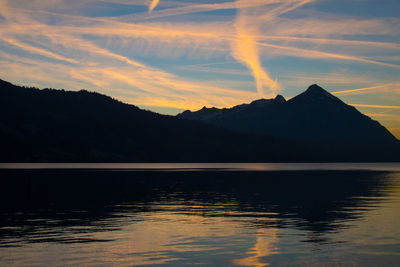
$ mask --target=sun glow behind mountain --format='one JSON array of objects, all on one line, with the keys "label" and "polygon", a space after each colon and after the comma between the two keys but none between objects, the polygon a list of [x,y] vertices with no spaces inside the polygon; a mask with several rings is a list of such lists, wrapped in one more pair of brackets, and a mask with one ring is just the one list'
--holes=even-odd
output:
[{"label": "sun glow behind mountain", "polygon": [[400,33],[399,2],[395,0],[381,1],[255,0],[217,1],[109,0],[100,2],[91,0],[71,1],[62,0],[32,1],[15,0],[11,1],[0,0],[0,78],[19,84],[29,84],[40,87],[54,87],[78,90],[84,88],[108,94],[124,101],[157,111],[173,114],[185,109],[198,109],[204,106],[229,107],[263,97],[267,98],[274,97],[278,92],[288,97],[296,95],[310,84],[317,83],[331,91],[336,91],[336,95],[384,124],[399,138],[400,134],[400,109],[396,108],[400,102]]}]

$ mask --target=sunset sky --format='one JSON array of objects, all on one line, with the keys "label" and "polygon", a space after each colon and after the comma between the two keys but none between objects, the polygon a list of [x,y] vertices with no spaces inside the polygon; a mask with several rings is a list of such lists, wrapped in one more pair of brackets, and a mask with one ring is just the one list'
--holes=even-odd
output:
[{"label": "sunset sky", "polygon": [[288,99],[303,91],[311,84],[317,83],[347,103],[355,106],[362,112],[379,121],[400,139],[400,0],[240,0],[102,0],[0,0],[0,78],[17,84],[75,90],[85,89],[106,94],[125,102],[165,114],[175,114],[186,109],[196,110],[204,106],[228,107],[261,98],[270,98],[279,93]]}]

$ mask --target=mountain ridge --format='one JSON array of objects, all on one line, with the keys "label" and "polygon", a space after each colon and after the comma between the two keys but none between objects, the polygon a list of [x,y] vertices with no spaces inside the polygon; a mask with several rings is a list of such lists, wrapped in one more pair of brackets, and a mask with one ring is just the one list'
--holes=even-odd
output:
[{"label": "mountain ridge", "polygon": [[[84,90],[78,91],[70,91],[17,86],[7,82],[0,80],[0,153],[0,162],[288,162],[333,161],[400,161],[400,146],[350,145],[343,146],[335,144],[294,140],[283,136],[235,131],[228,128],[206,122],[192,120],[150,112],[101,94]],[[240,117],[243,110],[252,109],[257,115],[257,111],[269,109],[273,111],[278,107],[287,105],[290,101],[284,101],[284,97],[278,97],[274,100],[263,100],[241,105],[234,109],[222,109],[222,114],[226,112]],[[221,110],[204,108],[203,112],[213,114]]]},{"label": "mountain ridge", "polygon": [[[136,106],[123,103],[108,96],[84,90],[76,91],[70,91],[17,86],[7,82],[0,82],[0,157],[0,161],[5,162],[19,161],[26,162],[87,162],[102,162],[106,161],[117,162],[153,162],[222,161],[246,161],[246,159],[255,159],[273,160],[270,156],[254,153],[258,145],[249,141],[255,137],[236,133],[207,124],[185,120],[140,109]],[[263,141],[260,137],[256,137],[264,150],[276,151],[272,140]],[[288,147],[290,142],[277,140]]]},{"label": "mountain ridge", "polygon": [[[378,145],[381,143],[389,144],[399,142],[389,131],[378,122],[361,113],[355,108],[345,103],[318,85],[310,85],[307,90],[284,102],[279,95],[274,99],[262,99],[253,101],[249,104],[243,104],[227,109],[208,109],[205,117],[205,111],[184,111],[176,116],[188,119],[201,121],[232,130],[249,133],[265,134],[271,136],[277,136],[297,140],[319,141],[322,142],[333,141],[338,138],[347,144],[353,142],[361,144],[374,143]],[[257,103],[263,103],[263,105],[257,105]],[[280,101],[276,101],[277,97]]]}]

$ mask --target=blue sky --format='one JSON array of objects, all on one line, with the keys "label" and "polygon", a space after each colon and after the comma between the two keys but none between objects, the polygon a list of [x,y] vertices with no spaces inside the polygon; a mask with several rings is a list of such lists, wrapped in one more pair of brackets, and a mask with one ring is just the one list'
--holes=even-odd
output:
[{"label": "blue sky", "polygon": [[22,85],[62,88],[73,90],[85,89],[110,95],[120,100],[162,113],[175,114],[185,109],[198,109],[204,106],[228,107],[261,98],[269,98],[279,94],[289,98],[305,90],[310,84],[317,83],[347,103],[356,106],[359,110],[382,123],[399,138],[400,128],[400,0],[244,0],[222,1],[106,0],[102,1],[82,0],[0,0],[0,78]]}]

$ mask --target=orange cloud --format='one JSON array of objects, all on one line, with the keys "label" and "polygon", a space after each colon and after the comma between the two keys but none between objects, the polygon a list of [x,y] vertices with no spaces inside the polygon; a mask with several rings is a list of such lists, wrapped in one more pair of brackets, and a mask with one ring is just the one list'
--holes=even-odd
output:
[{"label": "orange cloud", "polygon": [[250,7],[255,7],[264,5],[271,1],[261,0],[250,0],[246,1],[241,1],[240,3],[232,1],[225,2],[219,3],[193,4],[183,4],[183,6],[171,8],[164,9],[159,11],[148,14],[135,14],[134,16],[130,15],[126,15],[119,18],[126,19],[135,21],[142,20],[175,16],[201,12],[219,10],[234,9]]},{"label": "orange cloud", "polygon": [[381,88],[386,85],[380,85],[378,86],[368,87],[364,88],[354,89],[346,90],[331,92],[331,94],[347,94],[357,92],[357,93],[360,92],[368,91],[377,89]]},{"label": "orange cloud", "polygon": [[46,57],[63,61],[70,63],[78,64],[80,63],[76,60],[62,56],[52,52],[29,45],[16,40],[16,39],[9,38],[5,38],[0,35],[0,40],[8,44],[19,48],[33,54],[38,54]]},{"label": "orange cloud", "polygon": [[[286,56],[321,59],[331,59],[361,62],[395,68],[399,68],[398,64],[391,64],[361,57],[301,48],[285,45],[270,44],[262,41],[275,40],[316,43],[321,45],[330,43],[331,39],[288,36],[276,36],[255,34],[258,30],[259,21],[255,20],[240,27],[240,22],[238,34],[229,29],[229,24],[213,23],[199,23],[195,24],[185,23],[167,23],[159,24],[155,23],[139,24],[123,23],[111,19],[97,18],[93,19],[67,15],[68,19],[81,20],[84,24],[79,23],[79,27],[63,26],[54,27],[42,24],[41,32],[50,30],[71,34],[86,34],[102,36],[117,36],[127,41],[142,38],[148,42],[145,49],[151,49],[155,43],[162,43],[162,49],[157,49],[158,45],[154,47],[159,56],[186,53],[190,50],[197,49],[190,54],[205,53],[227,53],[224,49],[224,42],[231,42],[236,47],[252,48],[244,64],[252,67],[254,73],[258,73],[272,84],[274,82],[257,62],[261,60],[250,60],[254,55],[265,54],[274,54]],[[389,49],[400,50],[400,45],[393,43],[354,41],[333,39],[332,43],[338,45],[384,47]],[[18,28],[10,27],[1,30],[12,33],[38,31],[37,24],[31,23]],[[297,1],[292,6],[284,5],[279,9],[275,9],[269,17],[272,23],[276,20],[275,16],[281,12],[287,12],[301,4],[307,3],[310,1]],[[238,49],[232,53],[238,58],[245,58]],[[258,51],[260,46],[274,49]],[[363,25],[375,29],[371,23],[363,23]],[[169,46],[176,48],[173,53],[167,50]],[[268,15],[262,15],[263,19],[267,19]],[[253,6],[261,4],[257,1]],[[247,6],[240,3],[239,7]],[[334,28],[333,22],[329,23]]]},{"label": "orange cloud", "polygon": [[268,33],[272,35],[315,37],[330,36],[328,37],[338,36],[361,35],[379,35],[400,36],[400,30],[398,26],[400,22],[400,18],[380,19],[375,18],[371,19],[359,19],[340,16],[336,17],[329,16],[327,19],[321,19],[316,16],[303,18],[280,18],[274,22],[273,27],[269,28]]},{"label": "orange cloud", "polygon": [[234,41],[232,54],[234,58],[246,65],[251,71],[253,75],[255,80],[258,93],[262,96],[264,95],[263,87],[268,87],[272,93],[276,93],[280,88],[279,84],[269,76],[269,74],[264,70],[260,61],[260,58],[256,40],[250,29],[250,25],[246,25],[246,17],[241,15],[240,14],[236,22],[237,36]]},{"label": "orange cloud", "polygon": [[[3,77],[18,77],[17,68],[29,72],[29,76],[39,82],[39,78],[46,82],[55,81],[67,88],[81,88],[85,85],[94,86],[99,90],[108,93],[105,88],[115,88],[115,94],[136,104],[142,101],[147,105],[159,105],[193,109],[204,106],[229,106],[249,101],[263,94],[270,96],[281,88],[262,65],[262,58],[268,56],[288,56],[305,58],[359,62],[398,69],[399,65],[378,61],[373,58],[361,56],[364,49],[383,49],[397,52],[400,48],[400,44],[385,42],[375,42],[352,40],[339,40],[342,29],[344,35],[378,33],[384,26],[392,30],[391,24],[383,19],[363,21],[345,19],[338,21],[326,21],[314,19],[285,19],[279,16],[311,1],[296,0],[241,0],[214,4],[183,4],[179,7],[142,13],[147,18],[200,12],[209,10],[228,9],[234,8],[239,9],[234,23],[230,21],[170,23],[165,22],[137,23],[120,22],[120,18],[92,18],[68,14],[57,14],[44,10],[30,10],[21,8],[11,8],[7,5],[15,1],[1,2],[0,14],[4,17],[6,22],[0,24],[0,37],[4,43],[30,53],[59,61],[57,65],[44,62],[43,58],[38,59],[31,57],[30,66],[24,66],[28,59],[3,59],[1,73]],[[255,80],[258,93],[234,90],[227,80],[203,82],[174,75],[168,71],[151,67],[134,59],[135,53],[139,54],[148,53],[156,57],[218,57],[226,59],[231,56],[249,69]],[[55,16],[60,20],[56,25],[45,24]],[[323,34],[324,27],[329,33],[329,38],[320,38]],[[7,67],[7,60],[13,64],[14,71]],[[136,20],[140,20],[141,15],[129,15]],[[332,52],[333,46],[341,48],[338,52]],[[361,88],[353,93],[369,92]],[[131,2],[127,0],[112,0],[112,2]],[[150,1],[139,1],[144,5],[148,5]],[[308,27],[316,30],[314,36]],[[52,73],[52,77],[45,76],[46,72]],[[94,36],[97,41],[88,41]],[[31,66],[46,69],[41,71]],[[357,51],[347,49],[357,47]],[[377,84],[369,81],[365,84]],[[225,73],[236,73],[225,70]],[[330,39],[333,35],[337,39]]]},{"label": "orange cloud", "polygon": [[149,10],[150,12],[158,5],[159,1],[160,0],[152,0],[151,4],[150,2]]},{"label": "orange cloud", "polygon": [[[303,43],[312,43],[320,45],[332,45],[349,46],[353,46],[359,48],[360,46],[369,47],[373,49],[380,48],[385,48],[395,50],[400,50],[400,44],[396,43],[388,42],[370,41],[350,40],[328,38],[324,38],[306,37],[286,35],[278,34],[280,35],[261,35],[256,37],[260,40],[273,41],[285,41]],[[385,60],[390,59],[399,60],[400,57],[383,57]]]},{"label": "orange cloud", "polygon": [[[276,7],[271,9],[269,5],[266,12],[257,16],[257,12],[253,8],[249,9],[249,7],[243,5],[249,0],[237,0],[236,2],[238,7],[240,7],[235,23],[236,32],[237,36],[233,39],[232,52],[233,57],[248,67],[252,71],[258,92],[262,97],[264,93],[263,90],[266,86],[275,95],[281,88],[277,81],[271,78],[267,72],[263,67],[261,63],[257,36],[260,35],[259,30],[261,23],[265,23],[274,18],[310,1],[289,1],[282,3],[279,1],[264,1],[264,5],[273,4],[280,4]],[[258,4],[259,4],[259,1],[253,1]]]},{"label": "orange cloud", "polygon": [[353,89],[340,91],[332,92],[332,94],[344,94],[348,95],[355,94],[361,94],[373,92],[388,93],[400,93],[400,83],[396,82],[392,82],[394,83],[390,83],[382,84],[377,86],[361,88],[357,89]]},{"label": "orange cloud", "polygon": [[[393,68],[400,68],[400,65],[381,62],[360,57],[356,56],[346,55],[334,53],[325,52],[317,50],[300,48],[288,46],[270,44],[265,42],[258,45],[271,48],[276,48],[275,53],[282,55],[289,55],[295,57],[309,58],[320,59],[333,59],[340,60],[353,61],[371,64],[383,66]],[[269,53],[272,53],[272,50],[268,50]]]},{"label": "orange cloud", "polygon": [[[76,66],[57,64],[15,56],[0,52],[1,57],[6,58],[6,61],[0,61],[0,69],[8,69],[8,77],[14,81],[19,80],[18,73],[26,73],[25,78],[39,83],[48,82],[49,86],[58,86],[69,89],[94,88],[98,91],[117,97],[122,100],[134,104],[170,107],[186,109],[198,109],[204,106],[213,106],[222,107],[231,106],[258,98],[255,93],[236,90],[226,87],[217,86],[213,83],[207,82],[186,80],[161,70],[153,68],[98,47],[91,43],[77,38],[66,38],[62,39],[72,47],[78,47],[86,52],[87,63]],[[98,60],[104,57],[116,60],[126,64],[113,66],[93,64],[90,59],[94,57]],[[16,69],[15,73],[11,75],[11,68]],[[68,79],[65,79],[65,74],[68,74]],[[112,87],[112,92],[106,89]],[[58,80],[53,79],[58,76]]]},{"label": "orange cloud", "polygon": [[[239,10],[235,23],[236,32],[237,36],[234,38],[232,48],[233,48],[232,55],[240,62],[246,65],[251,71],[254,77],[256,84],[257,90],[262,97],[264,87],[267,87],[274,94],[281,90],[281,87],[276,80],[273,80],[261,64],[259,48],[260,43],[257,36],[260,35],[259,29],[262,24],[266,24],[279,16],[297,8],[312,1],[313,0],[298,0],[278,1],[274,0],[268,1],[264,1],[265,9],[257,6],[257,10],[247,7],[243,7],[243,3],[250,2],[247,0],[237,0],[236,2],[238,6],[242,6]],[[271,8],[271,4],[278,4],[278,6]],[[255,1],[254,2],[259,3],[259,1]],[[260,10],[263,12],[260,14]]]},{"label": "orange cloud", "polygon": [[356,107],[376,108],[387,109],[400,109],[400,106],[381,105],[377,105],[363,104],[348,104]]}]

